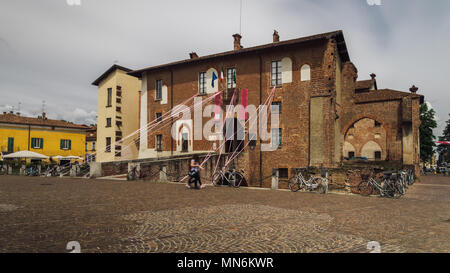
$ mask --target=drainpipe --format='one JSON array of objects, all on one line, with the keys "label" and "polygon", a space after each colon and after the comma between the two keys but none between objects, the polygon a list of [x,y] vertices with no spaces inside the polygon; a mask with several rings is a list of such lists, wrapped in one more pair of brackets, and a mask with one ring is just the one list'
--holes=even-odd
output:
[{"label": "drainpipe", "polygon": [[[259,100],[260,106],[262,103],[262,58],[260,54],[259,57],[259,76],[260,80],[259,87]],[[262,150],[261,152],[262,143],[260,139],[260,143],[259,160],[259,168],[260,184],[260,188],[262,188],[263,179],[262,164]]]},{"label": "drainpipe", "polygon": [[30,152],[30,135],[31,127],[32,126],[28,125],[28,149]]},{"label": "drainpipe", "polygon": [[[171,68],[170,72],[171,76],[171,85],[170,83],[171,91],[171,111],[173,108],[173,71]],[[170,134],[171,146],[171,156],[173,156],[173,141],[171,133]],[[171,115],[171,125],[170,132],[171,132],[171,131],[173,127],[173,115]]]}]

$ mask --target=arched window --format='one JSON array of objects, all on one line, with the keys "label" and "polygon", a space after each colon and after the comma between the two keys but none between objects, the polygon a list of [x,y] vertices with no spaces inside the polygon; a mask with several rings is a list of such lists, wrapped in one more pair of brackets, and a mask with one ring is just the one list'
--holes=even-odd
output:
[{"label": "arched window", "polygon": [[301,81],[310,81],[311,79],[311,70],[309,65],[308,64],[304,64],[301,68]]},{"label": "arched window", "polygon": [[369,160],[380,160],[381,158],[381,150],[382,150],[379,144],[373,141],[369,141],[362,147],[361,151],[361,155],[362,157],[366,157]]},{"label": "arched window", "polygon": [[350,143],[346,141],[345,140],[343,147],[343,153],[344,157],[346,157],[350,159],[354,157],[355,157],[355,150],[354,146]]}]

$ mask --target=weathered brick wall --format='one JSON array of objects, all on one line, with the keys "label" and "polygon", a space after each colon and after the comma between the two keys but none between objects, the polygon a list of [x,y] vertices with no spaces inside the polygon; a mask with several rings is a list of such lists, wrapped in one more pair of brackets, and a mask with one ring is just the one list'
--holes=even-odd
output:
[{"label": "weathered brick wall", "polygon": [[[157,112],[165,113],[170,110],[172,99],[173,105],[177,105],[198,92],[198,73],[213,67],[220,73],[221,68],[228,68],[235,67],[237,76],[237,89],[245,88],[249,89],[248,103],[258,106],[266,100],[271,89],[271,62],[288,56],[292,62],[292,82],[284,84],[276,90],[274,100],[282,103],[281,125],[283,140],[282,146],[277,151],[260,153],[260,141],[253,151],[247,148],[245,153],[238,158],[244,163],[249,182],[254,185],[260,185],[260,178],[270,176],[273,168],[294,168],[305,167],[309,165],[309,107],[311,95],[318,96],[330,96],[334,95],[336,45],[334,41],[321,40],[304,44],[302,47],[292,47],[265,52],[260,55],[256,53],[229,57],[222,59],[175,67],[172,72],[168,70],[152,72],[147,74],[149,95],[148,99],[149,121],[154,120]],[[328,165],[332,163],[334,148],[334,120],[329,113],[331,109],[329,98],[323,103],[324,121],[325,125],[322,132],[326,139],[323,146],[324,151],[323,160],[324,164]],[[155,134],[163,134],[163,150],[168,151],[175,149],[176,145],[170,136],[170,125],[162,130],[156,130],[148,135],[148,148],[155,148]],[[168,86],[168,102],[165,106],[154,100],[155,88],[155,81],[162,78],[163,84]],[[311,81],[300,81],[300,69],[305,63],[311,66]],[[207,150],[211,148],[212,143],[204,139],[200,141],[193,141],[193,151]],[[266,179],[263,184],[270,185],[270,179]],[[204,125],[211,118],[203,118]],[[238,94],[236,103],[240,103]],[[225,86],[225,82],[219,89]],[[173,98],[171,97],[173,87]]]},{"label": "weathered brick wall", "polygon": [[102,176],[109,176],[123,174],[127,174],[128,172],[128,162],[124,161],[120,161],[122,162],[109,162],[101,163],[102,172]]},{"label": "weathered brick wall", "polygon": [[[261,141],[258,140],[256,147],[252,150],[248,148],[236,159],[245,172],[250,185],[270,187],[271,181],[270,177],[274,168],[288,168],[290,177],[294,175],[291,169],[312,166],[330,168],[337,168],[343,159],[342,151],[343,137],[352,124],[363,118],[371,118],[381,123],[386,135],[382,136],[387,144],[379,142],[383,149],[383,158],[394,161],[402,161],[402,101],[398,100],[364,103],[357,103],[354,92],[357,76],[357,68],[351,63],[342,64],[339,58],[336,43],[333,39],[324,39],[305,43],[300,46],[279,48],[275,47],[271,50],[252,52],[167,68],[147,72],[148,100],[148,121],[154,120],[157,112],[165,113],[198,92],[198,72],[205,72],[210,68],[215,68],[220,75],[221,68],[236,68],[237,82],[237,89],[249,88],[248,104],[258,106],[266,100],[271,89],[271,62],[288,57],[292,60],[292,82],[284,84],[276,90],[274,101],[282,103],[282,112],[280,118],[282,133],[282,146],[273,152],[261,152]],[[163,150],[169,153],[175,150],[177,145],[171,136],[171,125],[169,122],[165,128],[151,131],[148,135],[148,149],[155,149],[155,134],[163,134]],[[155,101],[155,82],[160,79],[168,89],[168,104],[161,105],[160,101]],[[412,101],[411,120],[412,118],[414,143],[418,141],[418,106]],[[202,140],[194,140],[192,144],[194,151],[209,151],[213,142]],[[300,68],[307,63],[311,68],[311,81],[300,81]],[[311,116],[316,109],[311,109],[311,100],[321,101],[316,105],[321,108],[321,117]],[[309,130],[318,123],[322,125],[316,130]],[[204,125],[211,117],[202,117]],[[224,89],[226,81],[221,86],[218,81],[220,91]],[[234,103],[240,103],[239,92]],[[195,118],[192,110],[191,119]],[[320,118],[320,123],[314,120]]]}]

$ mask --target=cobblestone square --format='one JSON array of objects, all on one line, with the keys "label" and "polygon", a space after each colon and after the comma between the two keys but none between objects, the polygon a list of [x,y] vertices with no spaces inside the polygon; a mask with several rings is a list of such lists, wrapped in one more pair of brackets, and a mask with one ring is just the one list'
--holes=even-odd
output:
[{"label": "cobblestone square", "polygon": [[405,197],[397,200],[353,195],[331,194],[325,195],[256,189],[219,187],[207,187],[202,190],[190,190],[180,184],[99,180],[20,177],[2,176],[0,180],[0,252],[68,252],[65,247],[69,241],[79,241],[82,252],[199,252],[249,252],[253,253],[278,252],[282,253],[313,252],[367,252],[367,242],[374,241],[381,243],[381,252],[450,252],[450,178],[427,176],[409,189]]}]

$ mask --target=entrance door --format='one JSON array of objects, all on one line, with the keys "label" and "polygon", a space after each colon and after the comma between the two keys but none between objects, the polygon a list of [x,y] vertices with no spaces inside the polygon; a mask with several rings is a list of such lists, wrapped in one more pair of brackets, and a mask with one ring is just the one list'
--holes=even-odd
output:
[{"label": "entrance door", "polygon": [[187,152],[188,150],[188,141],[189,141],[188,137],[188,133],[182,133],[182,150],[183,152]]}]

